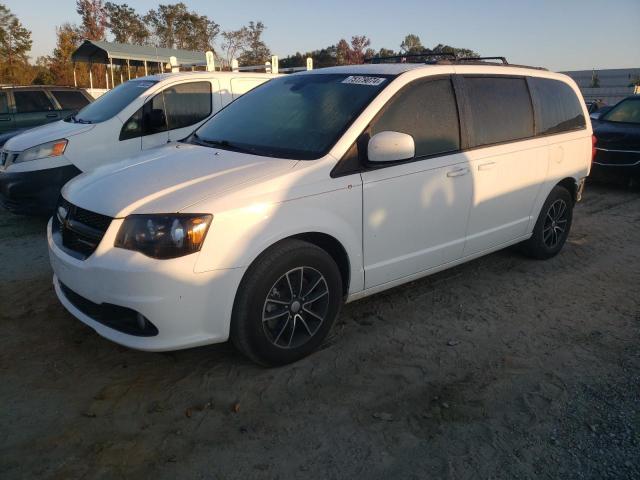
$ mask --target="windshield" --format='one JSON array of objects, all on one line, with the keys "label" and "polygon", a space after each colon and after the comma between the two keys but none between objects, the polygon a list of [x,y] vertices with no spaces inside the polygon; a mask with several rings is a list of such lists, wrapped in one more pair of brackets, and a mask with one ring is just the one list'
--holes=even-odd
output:
[{"label": "windshield", "polygon": [[132,80],[123,83],[99,97],[92,103],[89,104],[78,112],[75,116],[66,121],[84,123],[98,123],[110,119],[118,113],[136,98],[158,82],[153,80]]},{"label": "windshield", "polygon": [[640,124],[640,98],[625,99],[619,103],[608,112],[601,117],[604,120],[611,122],[618,122]]},{"label": "windshield", "polygon": [[316,159],[326,154],[346,129],[369,103],[389,83],[389,76],[358,76],[346,74],[302,74],[274,79],[238,98],[204,124],[193,137],[192,141],[221,148],[248,152],[258,155],[297,159]]}]

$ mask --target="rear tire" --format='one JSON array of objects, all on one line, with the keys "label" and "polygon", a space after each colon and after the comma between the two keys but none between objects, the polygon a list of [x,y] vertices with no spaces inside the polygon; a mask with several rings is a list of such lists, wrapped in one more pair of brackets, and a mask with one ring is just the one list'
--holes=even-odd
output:
[{"label": "rear tire", "polygon": [[247,271],[237,292],[232,319],[230,337],[236,348],[257,363],[267,366],[281,365],[294,362],[310,354],[317,349],[326,337],[341,308],[343,296],[341,275],[336,263],[328,253],[315,245],[296,239],[289,239],[276,244],[260,255]]},{"label": "rear tire", "polygon": [[571,228],[574,202],[573,197],[567,189],[557,184],[551,191],[544,204],[534,227],[532,236],[527,240],[521,244],[521,249],[524,254],[530,257],[538,259],[547,259],[553,257],[559,253],[565,243]]}]

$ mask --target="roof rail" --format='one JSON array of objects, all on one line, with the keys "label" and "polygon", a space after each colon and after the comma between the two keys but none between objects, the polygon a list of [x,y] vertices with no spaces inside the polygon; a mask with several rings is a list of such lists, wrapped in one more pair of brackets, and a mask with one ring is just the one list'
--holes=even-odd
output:
[{"label": "roof rail", "polygon": [[[434,52],[425,51],[422,53],[416,54],[398,55],[379,57],[372,57],[364,59],[365,63],[377,64],[382,63],[391,63],[388,61],[396,61],[392,63],[407,63],[409,59],[424,58],[424,64],[481,64],[500,65],[541,70],[547,70],[546,68],[533,66],[514,64],[510,64],[504,56],[482,57],[459,57],[456,53]],[[439,57],[437,60],[432,57]]]}]

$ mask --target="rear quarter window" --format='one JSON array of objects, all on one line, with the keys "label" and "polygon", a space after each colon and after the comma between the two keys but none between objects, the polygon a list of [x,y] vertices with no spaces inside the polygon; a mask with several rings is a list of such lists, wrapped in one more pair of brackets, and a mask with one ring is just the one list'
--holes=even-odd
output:
[{"label": "rear quarter window", "polygon": [[537,117],[537,134],[542,135],[559,133],[572,130],[586,128],[586,121],[583,114],[582,103],[572,88],[565,83],[557,80],[533,77],[528,79],[536,102]]},{"label": "rear quarter window", "polygon": [[4,114],[9,113],[8,98],[6,92],[0,92],[0,114]]},{"label": "rear quarter window", "polygon": [[68,110],[80,110],[90,102],[82,93],[78,91],[68,90],[55,90],[51,92],[54,97],[63,109]]},{"label": "rear quarter window", "polygon": [[471,146],[481,146],[529,138],[534,136],[534,127],[533,110],[527,85],[524,78],[502,77],[465,77],[464,82],[465,89],[468,99],[471,128]]}]

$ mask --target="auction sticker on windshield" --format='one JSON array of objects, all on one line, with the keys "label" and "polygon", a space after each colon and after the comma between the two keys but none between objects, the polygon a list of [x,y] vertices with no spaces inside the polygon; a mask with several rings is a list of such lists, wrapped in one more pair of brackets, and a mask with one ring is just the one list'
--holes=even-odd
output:
[{"label": "auction sticker on windshield", "polygon": [[349,76],[340,83],[348,84],[361,85],[378,86],[383,83],[387,79],[380,77],[358,76]]}]

